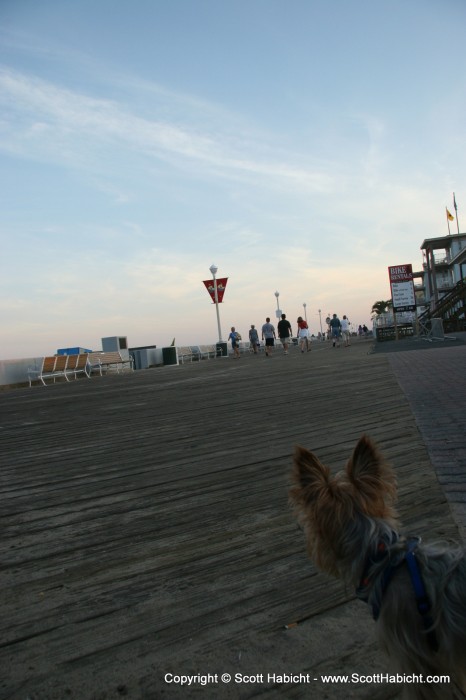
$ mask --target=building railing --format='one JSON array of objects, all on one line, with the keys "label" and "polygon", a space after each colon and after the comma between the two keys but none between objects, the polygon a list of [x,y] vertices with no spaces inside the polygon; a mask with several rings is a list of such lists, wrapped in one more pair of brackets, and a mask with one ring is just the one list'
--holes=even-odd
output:
[{"label": "building railing", "polygon": [[431,308],[426,310],[419,318],[421,319],[437,317],[441,318],[444,322],[448,320],[455,321],[460,324],[464,325],[466,306],[466,284],[461,280]]}]

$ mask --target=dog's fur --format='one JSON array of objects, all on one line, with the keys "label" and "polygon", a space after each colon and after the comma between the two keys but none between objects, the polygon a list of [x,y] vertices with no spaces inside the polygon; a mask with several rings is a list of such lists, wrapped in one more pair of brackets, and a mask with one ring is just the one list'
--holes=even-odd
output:
[{"label": "dog's fur", "polygon": [[[406,563],[403,559],[407,546],[405,538],[399,534],[399,522],[393,505],[396,498],[396,479],[392,469],[368,437],[362,436],[344,470],[333,477],[329,469],[320,462],[316,456],[303,447],[296,447],[290,499],[306,535],[308,553],[322,571],[335,576],[357,589],[364,577],[368,603],[380,602],[380,613],[377,624],[380,641],[400,674],[450,675],[452,682],[466,692],[466,558],[464,549],[438,545],[417,545],[415,556],[431,606],[430,620],[438,645],[436,652],[429,643],[425,622],[418,611],[413,586]],[[453,697],[453,686],[412,684],[405,687],[410,697],[428,699]],[[384,592],[382,586],[384,570],[392,563],[399,561]],[[381,557],[377,555],[381,542],[385,543],[386,553]]]}]

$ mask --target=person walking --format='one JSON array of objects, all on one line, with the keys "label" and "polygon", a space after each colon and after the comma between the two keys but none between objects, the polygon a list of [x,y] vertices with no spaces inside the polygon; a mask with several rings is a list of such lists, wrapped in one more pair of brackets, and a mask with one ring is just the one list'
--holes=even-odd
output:
[{"label": "person walking", "polygon": [[266,317],[266,323],[262,327],[262,339],[265,340],[265,357],[271,357],[273,352],[274,342],[276,335],[274,326],[270,322],[270,317]]},{"label": "person walking", "polygon": [[340,320],[334,312],[329,324],[331,333],[333,347],[340,347],[340,342],[341,324]]},{"label": "person walking", "polygon": [[305,352],[304,347],[306,347],[306,351],[310,351],[309,342],[309,333],[307,321],[305,321],[300,315],[297,320],[298,327],[297,331],[298,341],[302,354]]},{"label": "person walking", "polygon": [[350,323],[346,315],[343,315],[343,317],[341,321],[341,330],[342,336],[344,343],[344,347],[348,347],[351,345],[350,340]]},{"label": "person walking", "polygon": [[231,342],[232,347],[233,351],[233,359],[240,359],[239,341],[241,338],[240,333],[236,332],[235,327],[231,327],[231,331],[228,338]]},{"label": "person walking", "polygon": [[254,354],[258,354],[260,345],[259,340],[258,332],[254,324],[252,324],[249,331],[249,338]]},{"label": "person walking", "polygon": [[292,328],[290,322],[286,319],[286,315],[282,313],[280,320],[277,325],[278,335],[284,349],[284,354],[287,355],[288,351],[289,344],[292,334]]}]

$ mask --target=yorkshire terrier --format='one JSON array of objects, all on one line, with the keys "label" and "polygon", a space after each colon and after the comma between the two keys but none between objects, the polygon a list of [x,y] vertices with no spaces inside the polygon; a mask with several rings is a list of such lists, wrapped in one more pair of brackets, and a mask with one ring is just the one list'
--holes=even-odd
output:
[{"label": "yorkshire terrier", "polygon": [[[302,447],[296,447],[290,499],[306,535],[308,553],[322,571],[339,578],[355,589],[356,596],[369,604],[377,624],[379,639],[405,683],[406,696],[424,700],[466,697],[466,558],[464,548],[441,545],[422,545],[420,538],[403,537],[393,504],[396,498],[396,481],[394,472],[371,440],[364,435],[357,444],[344,470],[333,476],[314,454]],[[451,684],[439,684],[434,677],[450,675]]]}]

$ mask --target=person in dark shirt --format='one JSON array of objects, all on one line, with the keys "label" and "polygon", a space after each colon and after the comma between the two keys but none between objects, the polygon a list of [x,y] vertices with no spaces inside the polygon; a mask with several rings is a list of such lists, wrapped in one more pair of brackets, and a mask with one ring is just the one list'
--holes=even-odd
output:
[{"label": "person in dark shirt", "polygon": [[336,316],[338,315],[334,313],[332,318],[329,323],[333,345],[334,346],[340,347],[341,325],[340,319]]},{"label": "person in dark shirt", "polygon": [[292,334],[292,328],[290,322],[286,319],[286,315],[282,313],[280,320],[277,325],[278,335],[283,346],[284,350],[284,354],[288,354],[288,348],[289,344]]}]

